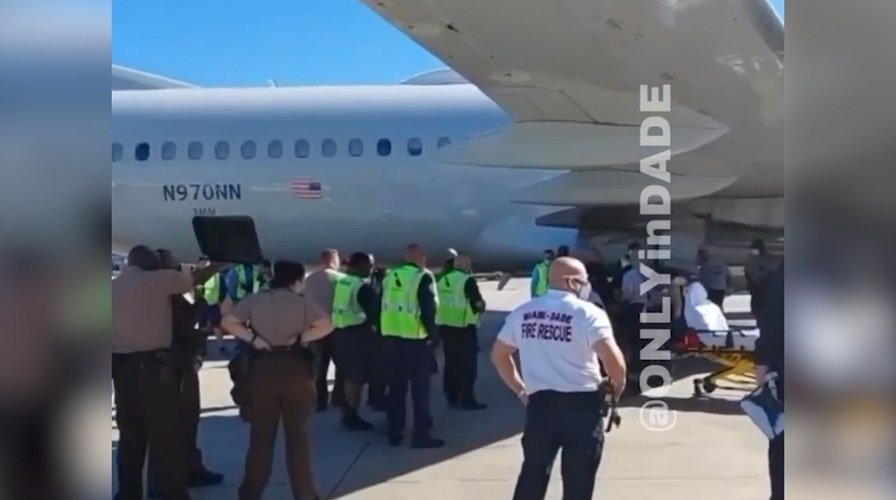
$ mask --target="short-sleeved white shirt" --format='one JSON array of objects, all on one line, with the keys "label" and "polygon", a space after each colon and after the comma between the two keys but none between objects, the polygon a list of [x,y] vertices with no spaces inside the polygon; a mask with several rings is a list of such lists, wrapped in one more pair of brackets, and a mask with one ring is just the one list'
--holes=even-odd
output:
[{"label": "short-sleeved white shirt", "polygon": [[612,326],[606,313],[594,304],[580,299],[571,293],[551,290],[545,295],[535,298],[520,306],[510,313],[498,335],[498,340],[518,349],[521,365],[521,373],[528,395],[543,390],[563,392],[584,392],[597,390],[601,380],[599,360],[593,348],[594,344],[613,336]]}]

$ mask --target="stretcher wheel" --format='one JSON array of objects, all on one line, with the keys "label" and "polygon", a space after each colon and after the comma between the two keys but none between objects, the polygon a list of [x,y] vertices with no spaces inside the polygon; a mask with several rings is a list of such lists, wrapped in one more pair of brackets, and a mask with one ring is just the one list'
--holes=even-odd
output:
[{"label": "stretcher wheel", "polygon": [[712,381],[713,380],[707,378],[703,380],[702,386],[706,393],[710,393],[714,392],[717,388],[717,384]]}]

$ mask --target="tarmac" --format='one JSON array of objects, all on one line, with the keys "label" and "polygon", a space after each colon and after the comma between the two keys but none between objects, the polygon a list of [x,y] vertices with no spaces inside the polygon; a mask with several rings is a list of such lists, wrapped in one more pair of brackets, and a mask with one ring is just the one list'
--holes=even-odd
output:
[{"label": "tarmac", "polygon": [[[373,433],[346,433],[340,428],[337,410],[313,415],[311,426],[314,470],[322,498],[362,500],[461,500],[478,498],[511,499],[521,460],[520,438],[525,410],[499,379],[487,355],[506,314],[528,298],[528,279],[512,279],[502,291],[497,291],[495,281],[479,283],[490,310],[482,321],[477,396],[490,407],[474,413],[448,409],[441,395],[441,375],[433,378],[432,406],[435,422],[434,435],[448,440],[444,448],[430,451],[388,447],[384,433],[385,414],[366,411],[364,416],[378,427]],[[709,397],[693,398],[693,378],[713,371],[714,364],[691,358],[673,363],[671,387],[652,390],[641,397],[622,401],[622,426],[608,433],[594,497],[604,500],[651,500],[657,498],[700,500],[751,500],[768,497],[766,439],[741,411],[737,403],[749,386],[724,385]],[[229,394],[231,385],[224,360],[207,360],[201,372],[203,414],[200,426],[200,444],[208,467],[225,475],[225,484],[191,491],[194,499],[218,500],[233,499],[242,476],[249,428],[239,418]],[[273,473],[264,498],[272,500],[290,499],[281,434],[277,446]],[[739,295],[727,299],[724,310],[732,317],[742,316],[749,308],[749,296]],[[562,487],[558,458],[555,463],[547,499],[561,499]],[[112,468],[118,435],[112,419]],[[118,490],[114,471],[112,489]],[[664,403],[671,412],[656,408]],[[643,407],[649,401],[653,409]]]}]

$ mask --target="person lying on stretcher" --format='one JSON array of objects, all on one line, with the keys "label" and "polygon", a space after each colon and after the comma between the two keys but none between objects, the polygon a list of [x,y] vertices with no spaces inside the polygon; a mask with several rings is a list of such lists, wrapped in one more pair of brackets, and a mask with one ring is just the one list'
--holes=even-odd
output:
[{"label": "person lying on stretcher", "polygon": [[724,348],[748,351],[755,351],[755,343],[759,336],[759,330],[755,328],[745,329],[729,326],[727,319],[719,306],[709,300],[705,288],[698,282],[692,282],[686,288],[684,293],[685,297],[684,314],[687,325],[687,330],[683,338],[675,346],[681,349],[693,349],[701,347]]}]

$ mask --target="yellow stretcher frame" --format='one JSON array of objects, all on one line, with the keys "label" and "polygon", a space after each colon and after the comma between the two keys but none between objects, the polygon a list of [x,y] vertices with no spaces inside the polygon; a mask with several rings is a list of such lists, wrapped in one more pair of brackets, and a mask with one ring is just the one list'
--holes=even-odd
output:
[{"label": "yellow stretcher frame", "polygon": [[734,383],[750,383],[755,386],[755,362],[754,351],[734,347],[734,335],[747,336],[739,329],[724,331],[695,330],[690,329],[698,334],[705,333],[710,333],[715,336],[726,335],[725,347],[691,346],[685,345],[677,350],[677,358],[692,357],[701,357],[723,366],[724,367],[705,377],[694,379],[694,397],[702,397],[704,392],[709,395],[718,388],[718,381],[722,380]]}]

